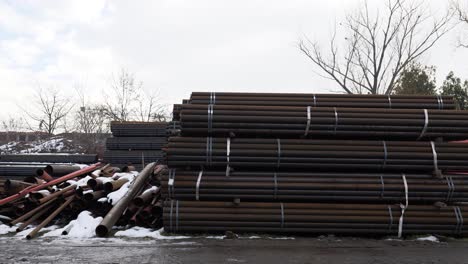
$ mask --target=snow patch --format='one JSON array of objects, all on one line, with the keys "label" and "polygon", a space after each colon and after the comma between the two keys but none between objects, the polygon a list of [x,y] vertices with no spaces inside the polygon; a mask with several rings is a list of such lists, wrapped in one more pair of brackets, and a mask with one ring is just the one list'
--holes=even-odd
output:
[{"label": "snow patch", "polygon": [[119,200],[121,200],[124,195],[128,192],[130,185],[134,180],[138,174],[137,172],[129,172],[127,173],[117,173],[111,178],[117,179],[121,179],[125,178],[129,180],[128,182],[127,182],[123,185],[117,190],[108,194],[107,196],[107,200],[113,204],[111,205],[115,205]]},{"label": "snow patch", "polygon": [[129,188],[130,184],[130,182],[127,182],[123,185],[117,190],[108,194],[107,197],[108,201],[113,205],[117,204],[117,202],[123,198],[123,197],[127,192]]},{"label": "snow patch", "polygon": [[268,237],[268,239],[277,240],[295,240],[295,237]]},{"label": "snow patch", "polygon": [[183,236],[167,236],[160,234],[163,232],[163,228],[159,229],[160,230],[152,231],[151,229],[140,227],[132,227],[132,228],[125,230],[116,232],[115,235],[116,237],[120,237],[141,238],[145,238],[145,237],[157,239],[168,239],[166,240],[175,239],[186,239],[191,237]]},{"label": "snow patch", "polygon": [[13,226],[11,227],[7,225],[3,224],[0,221],[0,235],[9,234],[7,233],[15,232],[15,231],[17,227]]},{"label": "snow patch", "polygon": [[[20,232],[16,233],[15,237],[25,237],[37,227],[35,226],[29,225],[28,228]],[[52,225],[52,226],[45,227],[40,230],[40,232],[48,231],[52,231],[57,229],[60,227],[56,225]]]},{"label": "snow patch", "polygon": [[53,237],[62,236],[62,232],[70,227],[67,235],[63,235],[63,237],[78,238],[90,238],[95,236],[95,229],[101,222],[103,218],[99,217],[95,218],[91,216],[91,212],[87,211],[83,211],[78,215],[77,219],[70,221],[70,223],[63,228],[55,229],[43,235],[43,237]]},{"label": "snow patch", "polygon": [[421,237],[420,237],[415,240],[420,241],[428,241],[438,243],[439,241],[437,237],[430,235],[431,236]]},{"label": "snow patch", "polygon": [[10,142],[6,144],[0,146],[0,152],[4,153],[8,153],[14,150],[14,146],[15,148],[17,144],[17,142]]},{"label": "snow patch", "polygon": [[87,186],[87,182],[91,179],[93,178],[89,176],[87,176],[81,179],[76,182],[77,186],[76,188],[78,189],[78,187],[83,186]]},{"label": "snow patch", "polygon": [[129,180],[131,182],[138,174],[138,172],[134,171],[130,171],[132,172],[127,172],[115,173],[112,177],[112,179],[116,180],[121,178],[125,178]]},{"label": "snow patch", "polygon": [[78,215],[77,219],[70,222],[64,229],[68,228],[69,224],[70,225],[72,226],[68,233],[67,237],[86,238],[95,237],[95,230],[98,225],[102,222],[103,218],[99,217],[95,218],[91,216],[91,212],[87,211],[83,211]]},{"label": "snow patch", "polygon": [[223,239],[227,236],[222,235],[224,236],[207,236],[204,238],[211,239]]},{"label": "snow patch", "polygon": [[61,152],[64,148],[65,144],[64,146],[63,138],[52,138],[43,142],[37,141],[32,144],[31,144],[30,148],[25,149],[20,151],[20,153],[31,153],[52,152]]}]

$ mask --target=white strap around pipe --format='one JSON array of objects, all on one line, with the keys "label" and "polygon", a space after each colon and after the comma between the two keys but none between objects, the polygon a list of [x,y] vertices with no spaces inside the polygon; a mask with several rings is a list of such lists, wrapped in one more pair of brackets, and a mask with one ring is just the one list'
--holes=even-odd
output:
[{"label": "white strap around pipe", "polygon": [[403,227],[404,214],[406,209],[408,208],[408,186],[406,178],[406,176],[403,172],[402,177],[404,185],[405,193],[405,204],[400,204],[401,211],[401,215],[399,221],[398,233],[398,237],[400,238],[402,237]]},{"label": "white strap around pipe", "polygon": [[202,169],[199,173],[196,184],[196,200],[199,201],[199,191],[201,180],[203,174],[203,170]]}]

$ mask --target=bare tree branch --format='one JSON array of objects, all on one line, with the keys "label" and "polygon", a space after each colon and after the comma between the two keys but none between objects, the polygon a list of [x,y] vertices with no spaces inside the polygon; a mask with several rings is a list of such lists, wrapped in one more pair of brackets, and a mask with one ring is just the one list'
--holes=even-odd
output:
[{"label": "bare tree branch", "polygon": [[335,81],[346,93],[360,93],[365,92],[373,94],[388,94],[392,93],[396,81],[406,66],[420,57],[436,44],[444,35],[455,26],[451,22],[454,12],[450,11],[441,17],[437,18],[427,11],[425,1],[393,0],[388,0],[386,8],[383,13],[371,12],[371,8],[367,2],[355,13],[348,14],[343,24],[345,35],[342,47],[336,43],[337,35],[334,31],[329,48],[329,58],[323,54],[318,43],[305,39],[301,39],[298,44],[300,51],[331,79]]},{"label": "bare tree branch", "polygon": [[26,114],[32,121],[37,122],[37,126],[28,123],[29,129],[43,131],[49,134],[54,134],[74,106],[71,102],[70,98],[62,95],[58,90],[51,88],[47,89],[43,89],[39,86],[36,90],[35,98],[36,100],[33,104],[32,109],[27,109],[27,110],[20,106]]}]

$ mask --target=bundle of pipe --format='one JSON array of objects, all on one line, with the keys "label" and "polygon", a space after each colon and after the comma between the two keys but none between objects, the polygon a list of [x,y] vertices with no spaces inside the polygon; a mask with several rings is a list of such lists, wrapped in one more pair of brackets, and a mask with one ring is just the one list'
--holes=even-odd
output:
[{"label": "bundle of pipe", "polygon": [[227,202],[185,201],[172,200],[164,203],[164,229],[171,232],[222,232],[229,230],[236,232],[252,232],[315,234],[375,235],[389,235],[436,234],[456,236],[463,236],[468,234],[467,225],[463,218],[464,213],[468,212],[468,205],[437,207],[439,206],[411,205],[404,209],[399,205],[392,205],[380,204],[376,205],[366,204],[304,203],[257,203],[243,202],[239,203]]},{"label": "bundle of pipe", "polygon": [[194,167],[217,168],[228,168],[226,173],[229,174],[229,168],[240,169],[251,169],[268,171],[279,170],[290,170],[307,169],[345,171],[353,170],[394,171],[414,171],[435,172],[439,174],[439,171],[468,171],[468,144],[440,142],[377,141],[288,139],[238,138],[223,138],[171,137],[165,150],[167,163],[172,168],[188,166]]},{"label": "bundle of pipe", "polygon": [[115,121],[111,121],[111,131],[114,137],[166,137],[166,130],[167,122],[137,122],[129,121],[125,122]]},{"label": "bundle of pipe", "polygon": [[162,122],[121,122],[113,121],[111,124],[111,129],[113,133],[113,137],[107,139],[106,144],[106,150],[104,153],[104,161],[121,166],[131,165],[136,167],[138,170],[142,169],[148,163],[161,160],[162,156],[161,149],[167,142],[167,129],[168,123]]},{"label": "bundle of pipe", "polygon": [[399,95],[360,95],[330,94],[311,94],[289,93],[233,93],[225,92],[221,93],[211,92],[193,92],[190,99],[184,99],[182,104],[175,104],[173,108],[173,120],[179,120],[181,111],[191,105],[232,105],[255,106],[286,106],[305,107],[309,106],[314,107],[339,107],[362,108],[410,109],[455,109],[456,105],[453,96],[439,96],[441,95],[429,96]]},{"label": "bundle of pipe", "polygon": [[454,97],[450,96],[430,95],[426,96],[416,95],[371,95],[349,94],[319,94],[297,93],[243,93],[221,92],[193,92],[189,100],[190,104],[205,104],[228,105],[285,106],[303,106],[324,107],[346,107],[369,108],[418,109],[422,108],[433,109],[455,109]]},{"label": "bundle of pipe", "polygon": [[68,164],[55,164],[33,163],[2,163],[0,166],[0,178],[9,179],[24,179],[25,177],[36,176],[41,177],[43,173],[40,171],[44,171],[48,174],[54,177],[59,177],[70,173],[79,170],[80,168],[79,166]]},{"label": "bundle of pipe", "polygon": [[441,138],[447,140],[468,139],[468,111],[452,110],[356,108],[328,107],[312,107],[308,106],[300,107],[278,106],[217,105],[200,105],[190,104],[184,106],[181,112],[180,122],[182,135],[199,136],[229,136],[234,135],[238,137],[326,138],[343,139],[376,139],[399,140],[427,140]]},{"label": "bundle of pipe", "polygon": [[145,164],[159,160],[161,160],[163,155],[161,151],[153,150],[134,150],[130,151],[114,150],[109,150],[104,153],[104,161],[112,163],[123,164],[127,163],[138,164]]},{"label": "bundle of pipe", "polygon": [[167,143],[166,137],[110,137],[112,138],[107,138],[106,143],[106,149],[111,150],[161,150],[163,146]]},{"label": "bundle of pipe", "polygon": [[91,164],[97,162],[98,159],[96,154],[80,154],[58,153],[37,153],[33,154],[0,154],[0,162],[31,162],[54,163],[72,163]]},{"label": "bundle of pipe", "polygon": [[238,199],[245,201],[287,201],[306,202],[310,201],[321,202],[368,203],[406,203],[406,194],[410,204],[431,204],[441,201],[447,203],[454,201],[461,202],[468,202],[468,188],[465,184],[468,179],[468,175],[444,175],[444,179],[436,179],[430,174],[367,173],[331,172],[291,172],[237,171],[231,172],[227,178],[224,171],[194,171],[174,170],[170,172],[160,176],[162,195],[171,199],[182,200],[219,201],[231,201]]}]

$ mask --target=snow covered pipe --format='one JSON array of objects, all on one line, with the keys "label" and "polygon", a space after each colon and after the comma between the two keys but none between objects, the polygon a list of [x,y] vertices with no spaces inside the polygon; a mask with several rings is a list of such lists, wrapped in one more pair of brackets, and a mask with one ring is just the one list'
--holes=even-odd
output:
[{"label": "snow covered pipe", "polygon": [[128,191],[117,204],[112,207],[112,208],[102,221],[96,228],[96,235],[100,237],[105,237],[117,221],[133,199],[141,191],[145,184],[147,179],[151,176],[156,164],[155,162],[154,162],[147,165],[138,175],[133,183],[130,187]]}]

